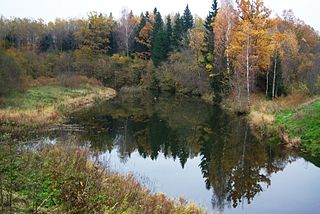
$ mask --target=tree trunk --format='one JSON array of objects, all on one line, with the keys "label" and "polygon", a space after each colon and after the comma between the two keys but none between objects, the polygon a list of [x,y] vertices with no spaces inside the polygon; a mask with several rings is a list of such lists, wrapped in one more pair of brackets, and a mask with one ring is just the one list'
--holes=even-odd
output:
[{"label": "tree trunk", "polygon": [[129,56],[129,42],[128,27],[128,23],[126,23],[125,29],[126,33],[125,31],[126,35],[126,52],[128,58]]},{"label": "tree trunk", "polygon": [[[226,50],[228,50],[229,46],[229,38],[231,27],[230,18],[228,18],[228,22],[226,34]],[[228,52],[226,53],[227,69],[227,73],[230,74],[230,58]]]},{"label": "tree trunk", "polygon": [[266,97],[268,96],[269,84],[269,71],[267,71],[266,78],[266,93],[265,91]]},{"label": "tree trunk", "polygon": [[278,54],[276,49],[274,63],[273,80],[272,91],[272,98],[276,97],[275,96],[275,91],[276,77],[277,62],[277,58]]},{"label": "tree trunk", "polygon": [[246,53],[246,73],[247,89],[247,96],[248,106],[250,103],[250,71],[249,56],[250,40],[249,34],[248,36],[247,34],[247,38]]}]

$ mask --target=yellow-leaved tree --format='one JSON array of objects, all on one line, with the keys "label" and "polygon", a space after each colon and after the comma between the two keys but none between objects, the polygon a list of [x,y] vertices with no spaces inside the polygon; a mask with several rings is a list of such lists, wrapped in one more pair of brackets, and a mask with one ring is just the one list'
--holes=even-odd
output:
[{"label": "yellow-leaved tree", "polygon": [[81,20],[79,24],[80,24],[80,30],[76,34],[77,38],[81,41],[80,49],[83,48],[92,52],[96,54],[104,54],[108,53],[111,48],[110,45],[110,36],[114,23],[112,16],[107,17],[100,13],[95,12],[91,12],[89,15],[87,20]]},{"label": "yellow-leaved tree", "polygon": [[263,0],[237,0],[239,19],[238,23],[233,30],[231,41],[227,51],[230,56],[232,65],[233,65],[235,74],[234,81],[235,91],[237,96],[236,97],[238,101],[238,111],[246,111],[250,104],[250,94],[255,88],[258,75],[264,74],[269,69],[270,63],[270,57],[272,53],[271,36],[269,31],[275,23],[270,17],[270,10],[264,6]]}]

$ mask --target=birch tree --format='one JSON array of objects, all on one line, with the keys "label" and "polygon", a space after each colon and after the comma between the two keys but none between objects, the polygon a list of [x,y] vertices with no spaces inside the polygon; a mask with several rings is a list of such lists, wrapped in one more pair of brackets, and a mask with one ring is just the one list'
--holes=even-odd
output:
[{"label": "birch tree", "polygon": [[[250,106],[250,93],[255,90],[257,76],[266,72],[270,65],[270,57],[272,52],[271,37],[269,30],[272,27],[273,23],[269,17],[271,12],[264,5],[262,0],[238,0],[237,2],[239,17],[239,22],[233,32],[232,40],[226,54],[230,54],[235,71],[240,79],[236,80],[237,81],[245,80],[246,107]],[[237,93],[242,93],[245,91],[239,88]]]}]

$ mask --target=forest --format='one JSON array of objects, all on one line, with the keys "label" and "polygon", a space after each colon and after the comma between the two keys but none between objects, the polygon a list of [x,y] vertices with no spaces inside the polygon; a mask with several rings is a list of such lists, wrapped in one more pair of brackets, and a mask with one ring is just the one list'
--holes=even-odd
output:
[{"label": "forest", "polygon": [[121,18],[117,20],[112,16],[91,11],[86,19],[60,19],[47,23],[42,20],[0,17],[1,58],[1,97],[13,90],[23,90],[31,79],[42,77],[55,77],[79,74],[98,79],[105,85],[115,88],[128,87],[141,87],[154,90],[203,96],[218,103],[224,98],[231,96],[237,98],[237,110],[245,111],[250,102],[251,93],[262,93],[271,98],[301,91],[308,94],[315,94],[319,92],[319,79],[320,45],[318,32],[294,16],[292,10],[284,11],[282,17],[271,17],[271,11],[263,5],[263,1],[238,1],[235,6],[229,0],[223,0],[220,7],[214,0],[206,19],[193,16],[188,4],[182,14],[163,16],[157,9],[137,15],[128,10],[123,10]]},{"label": "forest", "polygon": [[174,200],[161,193],[153,193],[133,175],[124,175],[112,172],[98,157],[110,155],[117,150],[121,164],[137,156],[154,161],[163,158],[162,162],[173,159],[183,169],[195,160],[201,159],[196,167],[206,188],[213,195],[210,203],[221,212],[227,206],[235,208],[247,199],[249,205],[255,197],[271,185],[273,174],[284,171],[286,166],[301,159],[320,167],[320,35],[318,31],[297,17],[292,10],[286,10],[280,15],[276,15],[265,5],[263,0],[212,0],[205,18],[195,15],[187,4],[183,11],[165,15],[156,8],[135,15],[129,8],[122,9],[120,17],[114,17],[109,8],[104,8],[105,13],[90,11],[85,18],[60,18],[47,22],[41,19],[10,17],[0,16],[0,209],[1,213],[193,213],[205,213],[200,204],[189,203],[183,199]]}]

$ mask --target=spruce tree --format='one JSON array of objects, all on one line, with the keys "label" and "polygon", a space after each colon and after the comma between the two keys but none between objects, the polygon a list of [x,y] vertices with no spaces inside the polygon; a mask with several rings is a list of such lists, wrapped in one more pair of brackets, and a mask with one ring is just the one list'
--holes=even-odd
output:
[{"label": "spruce tree", "polygon": [[193,17],[190,10],[188,5],[187,5],[184,11],[184,13],[182,17],[183,23],[183,30],[185,34],[189,31],[188,30],[192,28],[193,26]]},{"label": "spruce tree", "polygon": [[153,36],[151,57],[155,66],[158,66],[161,62],[167,58],[167,56],[169,49],[169,42],[167,33],[164,29],[164,24],[160,12],[155,8],[154,12],[156,13],[155,16],[155,21],[153,25]]},{"label": "spruce tree", "polygon": [[212,54],[213,56],[214,50],[214,35],[213,22],[214,22],[218,12],[218,5],[217,0],[213,0],[213,2],[211,8],[213,10],[211,10],[206,18],[204,25],[205,31],[205,39],[204,37],[205,45],[205,49],[203,52],[203,54],[207,62],[208,63],[212,62],[213,58],[213,57],[208,56],[208,54]]},{"label": "spruce tree", "polygon": [[168,36],[166,32],[162,29],[161,28],[155,36],[152,48],[152,58],[153,62],[156,67],[159,66],[160,63],[166,59],[169,51],[169,45]]},{"label": "spruce tree", "polygon": [[[136,38],[139,34],[139,33],[145,26],[147,22],[147,18],[149,17],[146,16],[142,13],[141,12],[140,18],[140,22],[136,29],[135,34],[134,32],[134,37],[132,38]],[[134,39],[133,48],[133,52],[140,52],[144,51],[144,47]],[[146,15],[148,15],[147,12]]]},{"label": "spruce tree", "polygon": [[183,33],[183,20],[179,13],[178,12],[175,16],[175,21],[173,30],[172,41],[172,45],[175,49],[179,50],[179,47],[180,49]]},{"label": "spruce tree", "polygon": [[47,34],[45,35],[40,39],[39,44],[39,49],[41,52],[45,52],[51,49],[53,49],[54,45],[54,41],[53,38],[51,34]]},{"label": "spruce tree", "polygon": [[168,15],[166,19],[166,33],[168,38],[168,42],[169,50],[170,51],[172,47],[173,35],[172,23],[170,15]]},{"label": "spruce tree", "polygon": [[162,29],[163,29],[163,22],[162,17],[160,13],[161,12],[157,12],[155,15],[155,21],[153,25],[153,32],[154,38],[156,34]]}]

